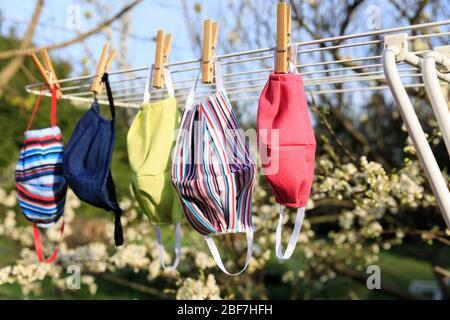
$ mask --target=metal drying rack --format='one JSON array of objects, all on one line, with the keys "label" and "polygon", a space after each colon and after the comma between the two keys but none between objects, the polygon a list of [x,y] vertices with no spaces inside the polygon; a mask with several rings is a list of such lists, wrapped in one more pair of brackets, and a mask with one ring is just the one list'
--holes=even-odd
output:
[{"label": "metal drying rack", "polygon": [[[302,75],[306,92],[316,95],[352,93],[374,90],[388,90],[382,66],[382,36],[394,33],[420,30],[422,34],[408,37],[408,41],[423,39],[450,37],[450,20],[441,21],[339,36],[295,43],[298,48],[296,68]],[[216,55],[215,58],[221,61],[224,71],[224,85],[231,102],[251,102],[258,99],[269,73],[273,70],[274,48],[262,48],[252,50]],[[116,106],[128,108],[138,108],[141,104],[147,76],[151,66],[119,70],[110,72],[110,80]],[[200,68],[201,58],[164,64],[171,71],[177,102],[182,106]],[[90,89],[94,75],[88,75],[56,80],[62,91],[62,99],[78,103],[91,103],[93,95]],[[375,46],[377,52],[379,47],[380,54],[355,57],[345,57],[339,60],[320,61],[319,55],[327,51],[337,49],[349,49],[356,53],[358,48],[369,48]],[[424,87],[421,71],[417,67],[401,63],[399,70],[400,76],[407,81],[404,87],[415,88]],[[215,92],[215,83],[203,84],[199,87],[197,98],[207,96]],[[35,83],[25,86],[26,91],[33,94],[40,94],[43,83]],[[152,100],[164,97],[166,93],[164,88],[160,89],[152,89]],[[108,104],[107,98],[103,92],[99,97],[99,104]],[[449,26],[447,31],[432,33],[433,28]],[[428,50],[412,52],[420,56],[426,54]],[[51,96],[49,90],[44,90],[44,95]]]}]

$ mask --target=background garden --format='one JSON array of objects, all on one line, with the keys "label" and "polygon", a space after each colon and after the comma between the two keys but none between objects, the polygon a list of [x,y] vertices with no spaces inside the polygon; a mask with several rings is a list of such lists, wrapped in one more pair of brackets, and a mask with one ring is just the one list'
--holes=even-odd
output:
[{"label": "background garden", "polygon": [[[170,61],[200,56],[202,19],[211,17],[220,21],[219,52],[231,52],[275,45],[276,2],[257,0],[201,1],[107,1],[99,0],[59,1],[25,0],[21,3],[7,0],[0,5],[0,299],[219,299],[383,299],[450,298],[450,232],[446,227],[393,101],[387,91],[372,91],[361,100],[352,95],[324,95],[309,101],[317,143],[315,180],[297,250],[288,262],[279,262],[274,255],[277,208],[263,176],[259,175],[253,198],[253,220],[256,230],[256,248],[248,270],[238,277],[227,277],[217,268],[202,238],[183,220],[183,257],[177,272],[160,271],[154,230],[133,199],[129,188],[130,176],[126,146],[126,134],[132,114],[128,109],[118,108],[117,138],[112,170],[121,205],[126,211],[123,218],[125,245],[116,249],[113,242],[113,215],[81,202],[69,191],[65,214],[66,227],[59,262],[50,265],[38,263],[34,252],[31,226],[22,216],[15,201],[14,170],[24,131],[37,97],[25,92],[24,85],[41,80],[30,58],[19,53],[21,49],[64,43],[51,51],[58,77],[93,73],[102,43],[108,39],[120,54],[112,69],[151,64],[153,60],[156,29],[163,28],[173,33],[174,45]],[[293,40],[299,41],[367,31],[368,7],[375,5],[381,10],[380,27],[385,28],[449,19],[450,7],[446,0],[388,0],[380,1],[358,0],[292,0]],[[439,163],[449,183],[449,158],[423,88],[409,91]],[[58,121],[67,143],[76,123],[88,106],[58,101]],[[226,260],[240,265],[245,256],[244,237],[221,236],[219,242]],[[255,128],[256,102],[235,104],[243,128]],[[381,272],[381,290],[369,290],[366,285],[369,265],[379,265]],[[65,23],[69,5],[79,9],[81,25],[73,31],[61,32],[56,27],[69,29]],[[48,126],[50,101],[46,98],[34,123],[35,128]],[[81,289],[72,291],[67,285],[72,276],[69,266],[77,265],[81,272]],[[414,49],[425,49],[433,45],[448,44],[449,37],[412,42]],[[338,59],[349,55],[337,49],[324,52],[322,59]],[[411,284],[421,281],[431,289],[421,293],[412,291]],[[59,238],[58,227],[48,231],[48,239],[55,241]],[[166,243],[173,243],[173,229],[164,230]],[[436,29],[412,31],[411,35],[442,31]],[[286,232],[294,225],[292,214]],[[155,19],[150,26],[144,24],[150,17]],[[94,35],[85,35],[98,26]]]}]

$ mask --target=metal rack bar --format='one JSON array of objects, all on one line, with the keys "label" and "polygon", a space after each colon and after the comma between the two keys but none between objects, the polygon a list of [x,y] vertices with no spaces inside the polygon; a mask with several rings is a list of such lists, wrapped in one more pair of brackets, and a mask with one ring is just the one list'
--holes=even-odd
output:
[{"label": "metal rack bar", "polygon": [[[443,175],[441,171],[424,132],[400,77],[397,67],[397,59],[418,67],[422,67],[421,58],[414,54],[407,51],[407,46],[405,42],[402,43],[402,34],[393,36],[389,41],[385,40],[386,47],[383,54],[383,69],[391,92],[416,150],[421,165],[424,170],[447,225],[450,229],[450,193]],[[437,79],[439,75],[434,69],[435,81],[433,90],[440,89]],[[446,75],[441,75],[444,81]],[[391,43],[398,43],[395,45]]]},{"label": "metal rack bar", "polygon": [[[329,60],[306,63],[302,61],[296,66],[301,72],[306,87],[313,88],[316,94],[364,92],[369,88],[376,90],[382,90],[386,89],[379,81],[383,81],[381,60],[382,56],[377,54],[357,57],[344,57],[338,60]],[[215,58],[221,60],[223,66],[231,69],[223,75],[224,83],[229,94],[239,95],[256,92],[261,89],[267,76],[273,69],[260,66],[262,62],[273,58],[273,48],[262,48],[218,55]],[[439,26],[450,25],[450,20],[441,21],[353,34],[306,41],[295,43],[299,46],[298,55],[307,55],[339,49],[360,48],[365,49],[380,45],[382,40],[372,38],[395,32],[432,28]],[[116,106],[138,108],[149,66],[119,70],[110,72],[111,85],[116,98]],[[174,78],[173,82],[178,96],[183,99],[182,94],[195,80],[195,73],[199,71],[201,58],[168,63]],[[83,103],[92,101],[88,83],[94,75],[88,75],[57,80],[63,93],[62,99]],[[445,31],[437,33],[426,33],[409,37],[408,41],[449,36],[450,32]],[[421,73],[409,68],[400,71],[404,78],[416,79],[420,77]],[[333,88],[333,85],[348,83],[369,83],[369,85],[360,85],[356,88]],[[28,92],[35,94],[40,94],[41,82],[25,86]],[[153,97],[164,96],[164,88],[152,91]],[[207,90],[214,90],[214,84],[201,86]],[[100,96],[99,104],[107,103],[106,96]],[[238,101],[249,101],[247,97],[239,97]],[[418,55],[428,52],[425,50],[414,54]],[[347,41],[356,39],[356,41],[345,43]],[[315,48],[307,47],[321,45]],[[45,95],[50,95],[46,90]],[[357,63],[362,65],[351,65]]]}]

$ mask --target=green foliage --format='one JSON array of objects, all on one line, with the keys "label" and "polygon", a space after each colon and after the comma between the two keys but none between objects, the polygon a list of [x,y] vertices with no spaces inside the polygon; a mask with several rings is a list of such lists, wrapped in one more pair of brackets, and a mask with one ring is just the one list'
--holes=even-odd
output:
[{"label": "green foliage", "polygon": [[[275,204],[264,179],[259,176],[253,199],[254,223],[257,230],[254,256],[248,270],[239,277],[229,278],[218,270],[202,238],[183,221],[183,260],[177,272],[160,271],[155,237],[149,222],[142,217],[129,191],[130,172],[127,159],[126,138],[129,118],[124,109],[117,109],[117,138],[112,167],[112,171],[121,205],[125,209],[124,224],[126,244],[116,249],[112,244],[112,215],[81,202],[69,192],[65,211],[66,227],[61,260],[52,266],[36,263],[31,239],[31,228],[18,211],[13,189],[14,169],[24,132],[37,96],[25,93],[24,86],[36,80],[27,78],[27,74],[38,75],[31,61],[26,58],[23,71],[18,72],[0,100],[0,263],[0,297],[5,298],[95,299],[112,298],[274,298],[313,299],[360,298],[396,298],[396,293],[369,291],[363,282],[336,270],[334,263],[340,262],[349,269],[363,274],[367,265],[378,264],[382,269],[382,282],[406,292],[412,280],[434,280],[431,265],[449,266],[447,241],[450,235],[438,211],[434,198],[415,157],[415,151],[400,128],[402,122],[392,105],[387,104],[377,92],[362,107],[363,112],[355,115],[344,108],[345,118],[367,141],[366,147],[352,137],[342,123],[331,120],[331,129],[325,125],[326,119],[337,117],[333,103],[324,101],[313,115],[316,121],[316,136],[318,143],[315,183],[297,250],[291,260],[281,263],[274,258],[274,238],[277,215]],[[77,107],[66,101],[58,101],[58,122],[67,143],[78,120],[89,106]],[[218,240],[224,258],[238,268],[245,251],[240,242],[225,236]],[[72,292],[65,287],[66,267],[74,262],[83,266],[83,290]],[[33,128],[46,127],[50,121],[50,98],[44,98]],[[13,31],[9,37],[0,37],[0,51],[20,45]],[[54,61],[57,74],[61,78],[70,75],[70,65],[63,61]],[[169,254],[173,252],[172,233],[163,233]],[[438,154],[447,156],[438,138],[434,146]],[[292,221],[286,221],[284,242],[292,226]],[[436,126],[424,120],[433,133],[430,139],[435,137]],[[380,117],[379,128],[374,128],[375,122],[367,120]],[[242,123],[245,128],[255,126],[250,120]],[[107,280],[104,275],[112,275],[121,281]],[[429,112],[422,112],[421,117],[429,121]],[[203,8],[198,4],[192,9],[200,13]],[[353,158],[343,151],[344,146],[351,151]],[[48,237],[54,241],[57,236],[49,231]],[[0,60],[0,70],[9,61]],[[377,129],[385,139],[380,143]],[[345,101],[338,101],[336,106],[345,106]],[[374,149],[367,153],[368,145]]]}]

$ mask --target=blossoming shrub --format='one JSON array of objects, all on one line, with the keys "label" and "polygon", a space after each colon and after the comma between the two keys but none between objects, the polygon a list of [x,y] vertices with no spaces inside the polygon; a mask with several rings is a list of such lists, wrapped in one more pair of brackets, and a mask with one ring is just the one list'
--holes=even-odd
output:
[{"label": "blossoming shrub", "polygon": [[[257,182],[253,199],[253,213],[256,232],[256,240],[253,258],[247,271],[239,277],[228,277],[220,272],[200,236],[191,231],[187,223],[183,224],[182,262],[178,271],[161,271],[154,232],[147,220],[140,215],[136,203],[130,199],[122,199],[121,207],[126,208],[123,220],[126,244],[117,248],[113,245],[113,220],[102,219],[95,223],[91,231],[82,233],[79,224],[86,226],[90,219],[80,214],[80,202],[71,191],[68,195],[65,214],[66,229],[61,244],[61,255],[58,263],[46,264],[37,262],[33,246],[31,225],[23,219],[17,208],[15,191],[0,190],[0,235],[16,252],[6,260],[14,262],[0,267],[0,286],[19,285],[24,296],[45,297],[44,279],[48,279],[58,290],[69,291],[66,281],[71,275],[67,273],[67,268],[72,265],[79,266],[81,271],[80,285],[88,288],[89,293],[94,296],[98,290],[97,279],[102,279],[102,274],[115,275],[121,284],[137,290],[153,289],[156,297],[193,299],[271,298],[270,283],[288,283],[291,289],[283,295],[290,298],[309,298],[304,292],[310,292],[309,288],[320,288],[348,268],[357,272],[364,271],[366,266],[377,263],[380,258],[380,253],[402,245],[406,237],[417,237],[425,243],[440,249],[443,243],[448,245],[449,232],[437,214],[436,202],[427,185],[417,160],[406,158],[403,167],[390,173],[386,172],[381,164],[361,157],[357,163],[335,164],[327,153],[318,157],[316,163],[316,175],[311,198],[307,206],[307,213],[296,252],[291,261],[284,264],[274,261],[275,233],[277,214],[274,200],[261,176]],[[244,261],[245,245],[244,240],[225,236],[221,245],[231,269]],[[146,276],[137,287],[133,281],[121,278],[124,270]],[[58,227],[48,230],[45,243],[58,241],[59,234]],[[430,218],[429,229],[424,229],[423,224],[414,222]],[[292,228],[292,216],[284,222]],[[171,253],[169,249],[165,256],[170,264]],[[104,236],[94,236],[98,230],[103,230]],[[286,230],[284,242],[290,233]],[[172,239],[168,237],[166,242],[171,243]]]}]

